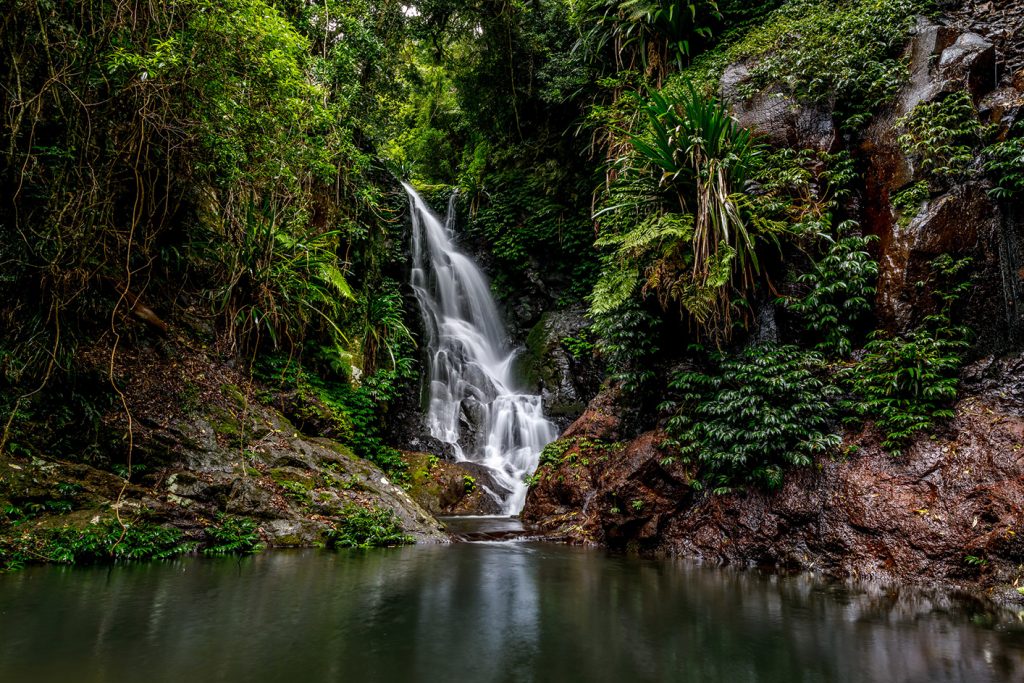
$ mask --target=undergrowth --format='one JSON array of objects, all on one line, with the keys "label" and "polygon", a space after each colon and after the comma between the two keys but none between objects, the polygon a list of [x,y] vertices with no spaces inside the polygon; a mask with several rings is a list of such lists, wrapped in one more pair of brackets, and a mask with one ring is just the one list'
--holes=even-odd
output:
[{"label": "undergrowth", "polygon": [[913,437],[940,421],[954,417],[952,405],[957,393],[959,371],[970,339],[970,329],[953,323],[953,308],[971,286],[964,273],[971,259],[955,260],[947,254],[933,260],[931,284],[938,308],[934,313],[926,317],[920,327],[906,334],[894,336],[881,332],[874,333],[865,347],[866,355],[843,374],[854,398],[846,403],[848,408],[856,417],[873,419],[884,434],[883,447],[894,452],[902,451]]},{"label": "undergrowth", "polygon": [[115,519],[109,519],[81,528],[66,527],[18,532],[16,528],[9,534],[0,536],[0,567],[8,571],[33,563],[84,564],[125,560],[144,560],[165,559],[195,550],[197,543],[183,540],[180,530],[161,526],[140,520],[125,523],[124,528]]},{"label": "undergrowth", "polygon": [[325,535],[324,544],[326,548],[355,548],[392,547],[414,543],[414,539],[403,531],[400,521],[392,510],[378,507],[366,508],[353,503],[345,506],[341,513],[341,519],[330,528]]},{"label": "undergrowth", "polygon": [[203,553],[209,555],[218,555],[235,554],[244,555],[258,553],[265,549],[258,530],[257,523],[253,519],[218,513],[215,524],[205,528],[205,532],[210,540],[210,544],[203,548]]},{"label": "undergrowth", "polygon": [[676,374],[669,385],[679,396],[661,404],[660,409],[674,413],[666,425],[671,444],[678,447],[681,458],[701,465],[700,473],[693,485],[722,493],[737,485],[754,484],[773,488],[781,485],[785,467],[810,465],[814,456],[838,447],[841,438],[831,430],[839,391],[818,376],[822,366],[821,356],[792,346],[760,345],[749,347],[735,356],[713,355],[709,369],[684,371]]}]

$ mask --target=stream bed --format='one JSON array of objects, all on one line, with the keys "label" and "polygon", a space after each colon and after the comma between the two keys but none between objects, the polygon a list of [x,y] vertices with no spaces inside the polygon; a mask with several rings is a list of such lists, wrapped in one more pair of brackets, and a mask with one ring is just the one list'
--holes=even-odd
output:
[{"label": "stream bed", "polygon": [[[274,551],[241,560],[197,558],[109,567],[33,567],[0,577],[0,682],[203,681],[388,681],[500,682],[647,681],[922,681],[1024,681],[1024,615],[989,612],[974,603],[937,593],[828,582],[806,575],[789,576],[702,566],[690,562],[615,556],[602,551],[521,540],[486,541],[368,551]],[[487,519],[460,522],[471,538],[504,538],[515,523]]]}]

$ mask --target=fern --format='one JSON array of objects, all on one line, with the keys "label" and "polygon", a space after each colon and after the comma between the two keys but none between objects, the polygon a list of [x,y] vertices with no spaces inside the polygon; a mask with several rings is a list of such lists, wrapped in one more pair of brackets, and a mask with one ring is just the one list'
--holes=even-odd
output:
[{"label": "fern", "polygon": [[748,348],[734,358],[716,354],[711,372],[687,371],[678,373],[669,385],[680,397],[662,404],[661,409],[674,412],[667,424],[667,431],[684,460],[701,464],[699,486],[710,486],[717,492],[724,492],[739,484],[758,484],[773,488],[781,485],[785,467],[810,465],[813,457],[838,446],[841,439],[829,429],[836,411],[837,389],[817,377],[823,361],[819,355],[801,351],[795,347],[764,344]]},{"label": "fern", "polygon": [[846,405],[856,417],[873,419],[884,434],[883,447],[894,452],[900,452],[915,435],[932,427],[937,421],[953,418],[952,404],[957,395],[958,376],[963,354],[968,347],[969,329],[952,324],[953,307],[971,285],[968,281],[956,281],[969,264],[969,259],[954,260],[946,254],[932,262],[932,282],[940,309],[926,318],[921,328],[900,336],[892,336],[882,332],[875,333],[865,348],[866,354],[861,361],[846,371],[845,377],[854,398]]},{"label": "fern", "polygon": [[804,299],[789,302],[790,307],[802,315],[805,331],[821,340],[816,347],[819,352],[836,357],[847,357],[853,349],[852,338],[856,323],[872,309],[878,265],[866,250],[872,237],[862,237],[850,234],[857,225],[852,222],[845,222],[838,227],[836,239],[829,238],[831,245],[823,258],[814,265],[811,271],[800,276],[798,281],[811,287]]}]

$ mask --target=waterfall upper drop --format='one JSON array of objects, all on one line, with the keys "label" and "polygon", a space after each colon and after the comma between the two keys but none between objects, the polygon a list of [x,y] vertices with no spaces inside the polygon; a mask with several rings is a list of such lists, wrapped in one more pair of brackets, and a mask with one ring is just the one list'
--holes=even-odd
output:
[{"label": "waterfall upper drop", "polygon": [[541,396],[524,392],[512,374],[518,349],[509,348],[508,337],[489,288],[488,280],[474,262],[452,244],[455,195],[449,202],[447,215],[443,223],[410,185],[404,183],[411,205],[413,265],[411,283],[421,307],[428,354],[429,406],[425,417],[431,436],[451,445],[456,460],[477,462],[492,471],[494,479],[505,491],[487,491],[498,500],[506,514],[517,514],[524,506],[527,489],[524,479],[535,471],[542,448],[557,437],[556,427],[543,416]]}]

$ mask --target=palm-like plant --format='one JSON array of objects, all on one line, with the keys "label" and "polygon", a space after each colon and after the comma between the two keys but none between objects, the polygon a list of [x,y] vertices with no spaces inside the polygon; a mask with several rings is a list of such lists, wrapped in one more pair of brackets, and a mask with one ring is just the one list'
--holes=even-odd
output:
[{"label": "palm-like plant", "polygon": [[713,337],[727,336],[730,325],[730,283],[743,292],[752,286],[759,267],[754,238],[744,218],[745,196],[742,192],[752,169],[763,149],[750,132],[738,125],[721,103],[702,96],[688,83],[681,96],[671,98],[662,92],[652,92],[644,110],[649,122],[649,134],[632,136],[631,142],[641,161],[658,174],[659,184],[673,196],[681,211],[693,217],[688,248],[689,278],[659,277],[655,284],[664,305],[667,298],[680,302]]},{"label": "palm-like plant", "polygon": [[[414,344],[411,333],[405,324],[403,302],[398,283],[386,277],[375,291],[364,292],[360,309],[361,345],[363,357],[363,369],[368,375],[379,369],[386,369],[401,374],[408,372],[411,361],[409,353]],[[380,361],[387,355],[387,367]]]},{"label": "palm-like plant", "polygon": [[588,7],[592,27],[585,37],[592,52],[601,52],[610,44],[613,48],[617,69],[632,68],[639,61],[647,71],[657,70],[660,79],[669,63],[681,69],[691,54],[691,45],[695,38],[711,38],[710,20],[722,18],[716,0],[597,0]]}]

